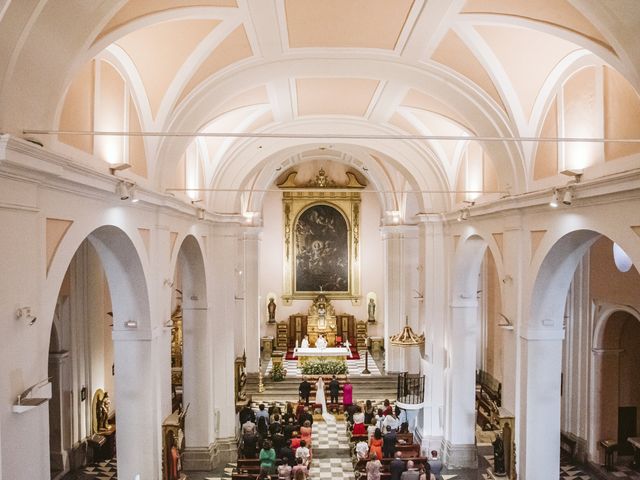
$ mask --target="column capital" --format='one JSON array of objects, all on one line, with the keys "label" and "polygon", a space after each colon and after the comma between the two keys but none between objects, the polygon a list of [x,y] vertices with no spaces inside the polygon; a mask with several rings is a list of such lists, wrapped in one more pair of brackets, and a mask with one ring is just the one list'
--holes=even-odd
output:
[{"label": "column capital", "polygon": [[445,221],[444,216],[439,213],[419,213],[415,215],[417,221],[421,224],[440,224],[444,225]]}]

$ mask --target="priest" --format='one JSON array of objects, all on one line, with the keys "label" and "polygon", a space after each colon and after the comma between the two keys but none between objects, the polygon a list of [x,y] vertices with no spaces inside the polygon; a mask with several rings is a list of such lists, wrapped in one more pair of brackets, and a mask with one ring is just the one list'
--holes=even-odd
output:
[{"label": "priest", "polygon": [[317,348],[321,350],[322,350],[326,349],[328,345],[327,341],[323,336],[322,334],[321,334],[316,341],[315,346]]}]

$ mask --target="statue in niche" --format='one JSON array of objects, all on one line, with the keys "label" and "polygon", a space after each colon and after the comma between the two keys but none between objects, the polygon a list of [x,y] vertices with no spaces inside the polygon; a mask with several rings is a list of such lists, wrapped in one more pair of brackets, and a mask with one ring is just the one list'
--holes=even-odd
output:
[{"label": "statue in niche", "polygon": [[267,307],[269,319],[268,317],[269,324],[275,322],[276,305],[273,297],[272,296],[269,300]]},{"label": "statue in niche", "polygon": [[108,422],[109,418],[111,402],[107,391],[102,397],[97,396],[96,407],[97,431],[107,430],[111,427]]},{"label": "statue in niche", "polygon": [[373,297],[369,299],[368,308],[368,321],[372,323],[374,323],[376,319],[375,318],[375,314],[376,306],[374,298]]},{"label": "statue in niche", "polygon": [[494,467],[493,471],[495,475],[499,475],[502,476],[506,474],[505,467],[504,448],[504,444],[500,434],[498,432],[495,439],[492,443],[494,451]]}]

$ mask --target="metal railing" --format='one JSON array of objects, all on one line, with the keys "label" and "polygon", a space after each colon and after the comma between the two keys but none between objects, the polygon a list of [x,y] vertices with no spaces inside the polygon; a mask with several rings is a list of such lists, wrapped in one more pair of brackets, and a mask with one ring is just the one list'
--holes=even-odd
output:
[{"label": "metal railing", "polygon": [[419,404],[424,402],[424,398],[425,376],[415,377],[409,376],[405,373],[402,374],[397,377],[397,400],[402,403],[409,404]]}]

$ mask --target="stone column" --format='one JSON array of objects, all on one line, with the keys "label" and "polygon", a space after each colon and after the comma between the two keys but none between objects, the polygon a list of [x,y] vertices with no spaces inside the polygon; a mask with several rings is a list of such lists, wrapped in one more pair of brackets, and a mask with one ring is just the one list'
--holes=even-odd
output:
[{"label": "stone column", "polygon": [[215,312],[209,337],[213,351],[213,362],[212,369],[213,377],[211,393],[214,399],[214,428],[216,439],[212,452],[212,464],[225,463],[234,459],[236,454],[236,425],[234,379],[234,366],[235,354],[233,325],[241,320],[238,314],[234,294],[235,287],[234,282],[229,280],[234,278],[237,261],[237,250],[239,233],[235,227],[217,227],[212,239],[209,260],[213,268],[213,285],[209,292],[212,307]]},{"label": "stone column", "polygon": [[546,479],[557,478],[560,467],[560,395],[563,331],[559,330],[530,329],[524,329],[520,336],[520,357],[519,438],[519,446],[516,460],[520,477],[524,480]]},{"label": "stone column", "polygon": [[49,424],[50,456],[51,466],[52,470],[66,471],[69,466],[68,452],[70,432],[69,429],[71,408],[65,387],[68,374],[70,353],[67,351],[49,353],[49,374],[52,378],[52,397],[49,403]]},{"label": "stone column", "polygon": [[589,448],[591,455],[591,460],[604,465],[604,451],[599,445],[600,440],[617,439],[618,433],[619,378],[619,359],[622,349],[611,349],[593,348],[592,353],[593,383],[594,387],[592,397],[593,402],[591,423],[592,429]]},{"label": "stone column", "polygon": [[116,434],[118,455],[118,478],[129,478],[160,478],[160,457],[157,441],[160,437],[161,426],[159,422],[156,406],[160,403],[154,394],[154,376],[149,373],[155,371],[156,366],[152,359],[153,343],[158,341],[158,337],[152,337],[150,330],[113,330],[115,369],[115,386],[117,398],[117,427]]},{"label": "stone column", "polygon": [[423,373],[426,377],[425,386],[425,401],[421,429],[422,447],[423,451],[438,450],[441,446],[443,436],[444,380],[445,360],[444,337],[444,320],[447,316],[446,285],[445,252],[443,224],[439,215],[423,216],[422,233],[424,245],[424,265],[422,269],[423,285],[421,292],[424,298],[420,305],[422,310],[420,322],[425,336],[425,359],[423,363]]},{"label": "stone column", "polygon": [[443,444],[444,460],[449,468],[477,468],[477,456],[475,442],[475,387],[476,337],[478,324],[477,317],[478,310],[477,299],[455,299],[450,308],[451,312],[446,344],[448,369],[446,374],[448,382],[445,436]]},{"label": "stone column", "polygon": [[[243,334],[240,340],[246,350],[247,364],[247,371],[257,374],[260,354],[260,327],[261,321],[259,303],[259,253],[260,229],[254,227],[243,230],[241,238],[242,246],[243,275],[244,289],[242,332]],[[236,349],[236,356],[242,355],[242,349]]]},{"label": "stone column", "polygon": [[385,323],[384,327],[385,347],[385,363],[387,372],[402,372],[407,370],[409,366],[405,356],[405,350],[399,347],[392,347],[389,343],[389,337],[402,331],[405,324],[405,317],[409,317],[410,323],[414,329],[418,314],[417,303],[413,304],[412,298],[415,294],[412,290],[418,286],[417,276],[418,256],[418,229],[414,226],[401,225],[399,226],[385,226],[382,230],[384,246],[384,257],[385,279],[384,287],[385,303]]}]

